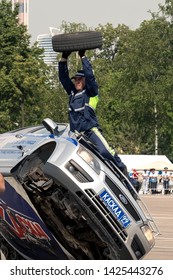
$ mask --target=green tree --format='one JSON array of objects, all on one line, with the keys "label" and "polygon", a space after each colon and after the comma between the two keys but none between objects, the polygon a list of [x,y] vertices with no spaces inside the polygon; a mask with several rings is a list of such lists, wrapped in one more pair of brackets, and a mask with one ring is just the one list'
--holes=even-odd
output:
[{"label": "green tree", "polygon": [[[112,24],[106,24],[108,25],[98,27],[98,30],[102,32],[103,36],[103,46],[101,52],[98,54],[95,67],[100,88],[100,102],[98,106],[98,114],[101,125],[107,136],[108,142],[115,148],[120,152],[127,152],[126,145],[129,149],[129,143],[124,136],[128,131],[127,116],[128,108],[124,113],[122,105],[124,103],[123,92],[124,85],[122,84],[120,87],[121,77],[123,72],[122,68],[118,67],[118,62],[117,58],[123,37],[128,37],[131,32],[127,26],[123,25],[118,25],[115,29]],[[123,117],[125,112],[126,114],[125,120]]]},{"label": "green tree", "polygon": [[[133,31],[123,25],[116,28],[109,24],[105,26],[98,26],[104,37],[103,48],[98,57],[96,63],[101,95],[101,101],[99,107],[99,114],[102,125],[108,136],[109,141],[120,151],[128,153],[145,153],[152,154],[156,152],[166,154],[171,158],[172,152],[172,101],[171,103],[172,94],[172,24],[170,20],[163,15],[163,8],[161,16],[153,14],[153,19],[149,21],[144,21],[138,29]],[[158,147],[156,147],[156,135],[158,139]],[[117,40],[118,42],[118,53],[116,52]]]},{"label": "green tree", "polygon": [[0,3],[0,120],[1,124],[0,128],[1,132],[14,128],[16,123],[20,126],[33,124],[41,121],[44,115],[44,100],[48,93],[50,88],[49,83],[49,69],[44,63],[42,57],[43,50],[36,47],[36,45],[30,47],[30,35],[27,33],[26,26],[19,24],[17,16],[18,14],[18,5],[12,12],[12,6],[10,1],[2,0]]},{"label": "green tree", "polygon": [[[122,119],[123,123],[126,120],[131,131],[131,135],[127,136],[128,141],[132,140],[134,144],[134,150],[151,154],[156,152],[155,142],[156,132],[159,140],[158,151],[160,153],[168,153],[167,146],[170,146],[171,142],[170,132],[172,120],[170,116],[172,108],[171,101],[172,82],[171,78],[172,66],[172,49],[171,45],[172,35],[172,25],[162,17],[149,21],[145,21],[141,24],[140,28],[130,33],[128,37],[126,36],[121,38],[120,49],[116,59],[117,66],[122,72],[118,83],[119,97],[123,95],[123,101],[121,105],[121,110],[125,113]],[[167,134],[163,133],[166,125]]]}]

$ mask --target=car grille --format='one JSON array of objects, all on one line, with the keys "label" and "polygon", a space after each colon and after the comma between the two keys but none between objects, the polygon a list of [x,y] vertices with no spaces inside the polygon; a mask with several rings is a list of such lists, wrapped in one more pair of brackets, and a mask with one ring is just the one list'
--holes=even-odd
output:
[{"label": "car grille", "polygon": [[102,225],[120,249],[122,249],[123,245],[121,238],[125,241],[126,241],[127,237],[127,233],[120,223],[118,221],[116,218],[103,203],[93,189],[89,189],[85,190],[86,194],[88,195],[86,196],[81,192],[78,191],[77,194],[78,196],[92,212],[95,217]]},{"label": "car grille", "polygon": [[[116,185],[106,174],[105,179],[105,181],[108,186],[112,191],[115,195],[116,197],[131,215],[134,219],[136,221],[140,221],[141,219],[136,211],[136,209],[132,206],[130,201],[128,197],[126,197],[124,193],[122,193],[118,186],[119,185]],[[127,204],[124,204],[120,198],[120,195],[123,195],[125,198],[127,202]]]}]

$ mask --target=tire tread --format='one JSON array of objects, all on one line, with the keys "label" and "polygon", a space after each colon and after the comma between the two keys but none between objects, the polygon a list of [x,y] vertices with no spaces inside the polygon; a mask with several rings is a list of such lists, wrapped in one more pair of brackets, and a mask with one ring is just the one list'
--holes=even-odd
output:
[{"label": "tire tread", "polygon": [[102,46],[102,36],[101,32],[95,31],[84,31],[86,32],[81,32],[67,33],[54,35],[52,38],[52,46],[54,51],[56,52],[71,51],[88,50],[92,49],[101,48]]}]

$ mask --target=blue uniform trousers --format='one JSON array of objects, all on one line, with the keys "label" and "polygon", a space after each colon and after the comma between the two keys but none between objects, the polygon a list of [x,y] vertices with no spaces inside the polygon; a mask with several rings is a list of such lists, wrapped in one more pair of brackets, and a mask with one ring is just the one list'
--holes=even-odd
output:
[{"label": "blue uniform trousers", "polygon": [[89,139],[96,147],[100,154],[107,160],[112,161],[121,171],[125,171],[123,170],[127,168],[126,167],[125,164],[121,161],[120,157],[117,155],[113,149],[112,150],[103,136],[101,132],[98,128],[92,128],[92,129],[87,131],[84,133]]}]

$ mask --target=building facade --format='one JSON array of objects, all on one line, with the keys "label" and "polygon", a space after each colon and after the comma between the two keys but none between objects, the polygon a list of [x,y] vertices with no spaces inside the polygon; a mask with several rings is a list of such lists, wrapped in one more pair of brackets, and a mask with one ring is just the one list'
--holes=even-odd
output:
[{"label": "building facade", "polygon": [[50,32],[49,34],[42,34],[37,37],[38,48],[39,47],[44,49],[44,61],[47,65],[52,66],[58,67],[57,66],[57,53],[53,51],[52,44],[52,36],[53,36],[59,32],[59,30],[55,28],[51,27],[49,28]]},{"label": "building facade", "polygon": [[16,3],[17,4],[18,2],[19,6],[19,23],[22,24],[26,25],[28,28],[29,24],[29,0],[11,0],[12,1],[12,5],[13,9]]}]

